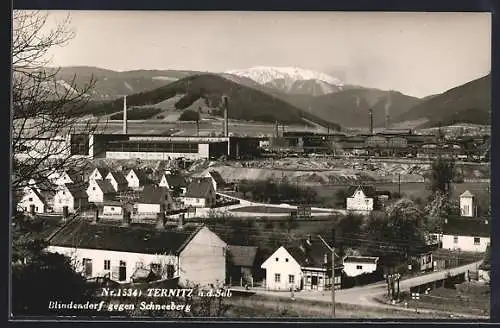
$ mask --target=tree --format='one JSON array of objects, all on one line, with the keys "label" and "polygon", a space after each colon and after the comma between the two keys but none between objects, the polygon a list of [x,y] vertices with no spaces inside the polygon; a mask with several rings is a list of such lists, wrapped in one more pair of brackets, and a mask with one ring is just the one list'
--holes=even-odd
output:
[{"label": "tree", "polygon": [[200,117],[199,113],[195,111],[191,110],[184,110],[179,117],[178,121],[199,121]]},{"label": "tree", "polygon": [[454,177],[455,166],[453,159],[444,158],[440,156],[438,156],[431,165],[430,188],[433,192],[438,191],[448,196],[451,191],[451,183]]},{"label": "tree", "polygon": [[11,190],[21,190],[29,186],[31,178],[35,178],[40,186],[52,173],[72,168],[85,169],[86,161],[74,156],[75,152],[89,148],[89,141],[84,135],[78,147],[71,147],[66,137],[71,133],[80,132],[86,135],[95,131],[97,125],[89,120],[85,122],[81,117],[90,99],[88,95],[94,84],[93,77],[86,83],[75,84],[76,76],[70,81],[58,81],[58,70],[46,67],[51,63],[49,55],[52,48],[65,46],[76,35],[69,27],[69,17],[51,29],[48,22],[48,14],[30,11],[14,11],[13,18],[12,67],[13,72],[12,91],[13,125],[12,132],[13,172]]}]

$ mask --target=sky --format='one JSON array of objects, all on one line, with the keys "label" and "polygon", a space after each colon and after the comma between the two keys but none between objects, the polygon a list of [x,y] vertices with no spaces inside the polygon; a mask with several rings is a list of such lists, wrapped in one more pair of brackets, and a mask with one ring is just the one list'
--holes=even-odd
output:
[{"label": "sky", "polygon": [[179,69],[218,72],[255,66],[295,66],[320,71],[341,79],[344,83],[397,91],[419,97],[439,93],[490,73],[491,67],[491,15],[487,13],[434,13],[316,12],[207,12],[129,11],[49,11],[48,28],[70,14],[72,28],[77,34],[66,46],[51,49],[52,66],[93,66],[121,71],[141,69]]}]

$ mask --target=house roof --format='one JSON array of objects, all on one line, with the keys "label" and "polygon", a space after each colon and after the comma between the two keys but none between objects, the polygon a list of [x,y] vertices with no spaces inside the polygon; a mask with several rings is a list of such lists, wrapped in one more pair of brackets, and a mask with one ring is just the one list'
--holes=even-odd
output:
[{"label": "house roof", "polygon": [[234,266],[253,267],[258,249],[258,247],[254,246],[246,246],[228,245],[228,251],[231,257],[230,256],[231,261]]},{"label": "house roof", "polygon": [[177,174],[174,175],[164,174],[165,177],[169,186],[173,188],[175,187],[178,188],[185,187],[187,186],[187,182],[185,178],[181,175]]},{"label": "house roof", "polygon": [[110,171],[106,177],[110,176],[110,174],[114,178],[118,185],[127,185],[128,183],[125,177],[121,172],[115,171]]},{"label": "house roof", "polygon": [[377,257],[373,257],[355,256],[347,256],[344,260],[343,262],[346,263],[366,263],[375,264],[377,263],[379,258]]},{"label": "house roof", "polygon": [[148,185],[143,187],[145,188],[142,190],[138,200],[137,201],[138,203],[151,204],[161,204],[165,202],[169,193],[169,188],[157,187],[153,185]]},{"label": "house roof", "polygon": [[213,188],[212,184],[209,179],[205,178],[200,178],[202,179],[195,179],[188,184],[186,192],[185,197],[196,198],[204,198],[208,192],[210,190]]},{"label": "house roof", "polygon": [[360,185],[358,186],[351,186],[348,191],[348,195],[354,195],[354,194],[356,190],[361,189],[367,198],[368,197],[373,197],[377,195],[376,190],[373,186],[370,186]]},{"label": "house roof", "polygon": [[147,254],[179,254],[189,243],[192,239],[203,227],[193,227],[187,226],[180,230],[175,229],[169,230],[160,230],[150,227],[141,226],[133,224],[127,227],[122,227],[115,224],[104,224],[106,223],[93,224],[86,220],[78,219],[67,222],[69,223],[52,237],[49,241],[51,245],[65,247],[72,247],[116,251],[129,252]]},{"label": "house roof", "polygon": [[468,190],[467,190],[460,195],[461,199],[463,197],[474,197],[474,195]]},{"label": "house roof", "polygon": [[122,206],[122,203],[118,201],[110,200],[108,200],[104,202],[101,204],[104,206]]},{"label": "house roof", "polygon": [[138,179],[141,184],[145,184],[150,182],[145,172],[141,170],[137,169],[132,169],[128,172],[132,171],[134,172]]},{"label": "house roof", "polygon": [[208,173],[214,180],[217,184],[218,185],[224,185],[225,183],[224,179],[222,177],[219,172],[214,170],[210,170]]},{"label": "house roof", "polygon": [[68,190],[75,199],[84,198],[88,198],[88,196],[86,192],[86,187],[82,187],[82,185],[81,184],[77,184],[71,183],[73,184],[67,184],[65,185]]},{"label": "house roof", "polygon": [[85,180],[83,178],[83,172],[79,171],[75,169],[69,169],[65,171],[71,179],[73,182],[77,182]]},{"label": "house roof", "polygon": [[[331,264],[331,251],[325,246],[321,240],[312,239],[310,244],[305,240],[300,240],[297,246],[286,247],[286,249],[295,260],[303,267],[330,268]],[[336,268],[342,267],[341,258],[335,253]],[[327,256],[327,263],[325,263],[325,253]]]},{"label": "house roof", "polygon": [[109,172],[109,169],[105,168],[96,168],[91,172],[94,172],[96,170],[100,173],[103,178],[105,178]]},{"label": "house roof", "polygon": [[465,218],[456,218],[454,219],[448,219],[448,222],[444,224],[442,230],[443,234],[447,235],[460,236],[483,237],[491,237],[491,223],[486,224],[485,220],[476,218],[467,219]]},{"label": "house roof", "polygon": [[103,192],[105,194],[111,194],[116,193],[116,192],[109,180],[96,180],[95,182]]}]

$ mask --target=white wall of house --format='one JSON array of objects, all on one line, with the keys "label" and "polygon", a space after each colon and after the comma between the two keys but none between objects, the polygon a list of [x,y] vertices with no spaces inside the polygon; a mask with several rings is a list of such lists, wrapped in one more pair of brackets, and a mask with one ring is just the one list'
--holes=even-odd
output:
[{"label": "white wall of house", "polygon": [[103,215],[122,215],[123,213],[123,208],[119,205],[104,205],[103,208]]},{"label": "white wall of house", "polygon": [[186,207],[190,207],[189,206],[193,207],[202,208],[206,207],[207,203],[207,199],[201,198],[184,197],[183,196],[182,201]]},{"label": "white wall of house", "polygon": [[90,174],[89,179],[90,180],[101,180],[105,178],[105,177],[102,176],[97,169],[93,169],[95,170]]},{"label": "white wall of house", "polygon": [[[297,287],[298,283],[300,287],[300,282],[302,278],[302,272],[301,267],[297,261],[292,257],[284,247],[279,247],[260,267],[266,270],[266,288],[273,290],[288,290],[293,287]],[[293,283],[289,283],[292,281],[290,276],[293,276]]]},{"label": "white wall of house", "polygon": [[140,182],[137,176],[133,170],[130,170],[128,174],[126,175],[126,179],[128,183],[128,187],[137,189],[138,188],[141,186]]},{"label": "white wall of house", "polygon": [[490,237],[484,237],[462,236],[456,236],[444,234],[442,236],[442,248],[451,250],[455,249],[459,249],[463,251],[480,252],[485,252],[487,246],[490,242]]},{"label": "white wall of house", "polygon": [[347,210],[364,212],[368,212],[373,210],[373,198],[366,197],[362,190],[356,190],[356,191],[352,197],[348,197],[346,202],[346,206]]},{"label": "white wall of house", "polygon": [[346,275],[352,277],[367,273],[371,273],[377,270],[377,263],[370,263],[366,262],[362,263],[349,262],[345,262],[343,263],[344,267],[344,271]]},{"label": "white wall of house", "polygon": [[136,206],[138,215],[139,214],[153,214],[160,213],[161,211],[161,205],[159,204],[153,204],[141,203],[137,203]]},{"label": "white wall of house", "polygon": [[64,188],[57,191],[54,197],[54,201],[53,208],[54,212],[61,212],[63,211],[63,207],[67,206],[69,212],[74,212],[75,208],[75,203],[74,199],[72,195],[67,189],[68,188]]},{"label": "white wall of house", "polygon": [[[83,271],[83,258],[92,259],[92,271],[89,277],[99,277],[110,273],[112,279],[118,281],[120,277],[117,277],[117,270],[120,265],[120,261],[125,263],[125,279],[119,282],[125,283],[131,282],[131,278],[137,267],[142,266],[146,267],[153,263],[164,265],[170,263],[175,265],[176,269],[174,276],[178,276],[179,273],[177,264],[178,260],[176,256],[172,255],[152,254],[148,254],[102,250],[79,248],[77,249],[68,247],[52,246],[48,246],[47,251],[55,253],[64,254],[72,259],[75,266],[75,270],[79,272]],[[105,264],[105,260],[110,262]]]},{"label": "white wall of house", "polygon": [[35,212],[40,214],[45,212],[46,208],[44,203],[30,187],[18,203],[18,208],[23,211],[28,212],[30,211],[30,206],[33,205],[35,206]]},{"label": "white wall of house", "polygon": [[189,282],[198,283],[202,285],[221,283],[225,283],[226,271],[226,254],[227,244],[214,233],[207,228],[202,228],[194,237],[191,241],[181,253],[179,257],[180,273],[180,283],[185,284]]},{"label": "white wall of house", "polygon": [[460,206],[461,216],[468,217],[473,217],[475,211],[473,197],[460,197]]},{"label": "white wall of house", "polygon": [[165,175],[163,175],[160,181],[159,186],[160,187],[170,188],[170,187],[167,180]]},{"label": "white wall of house", "polygon": [[87,189],[86,192],[88,196],[88,200],[89,202],[93,202],[100,203],[104,201],[104,193],[94,180],[91,180]]}]

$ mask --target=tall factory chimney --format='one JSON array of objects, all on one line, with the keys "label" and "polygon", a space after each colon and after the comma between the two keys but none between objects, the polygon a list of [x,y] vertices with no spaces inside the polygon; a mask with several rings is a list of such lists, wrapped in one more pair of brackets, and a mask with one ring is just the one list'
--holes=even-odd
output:
[{"label": "tall factory chimney", "polygon": [[372,136],[373,134],[373,111],[370,107],[369,112],[369,132]]},{"label": "tall factory chimney", "polygon": [[223,100],[224,116],[224,137],[228,137],[229,132],[228,129],[228,96],[223,96]]},{"label": "tall factory chimney", "polygon": [[127,122],[128,124],[127,117],[127,109],[126,96],[124,96],[123,109],[123,134],[127,134]]},{"label": "tall factory chimney", "polygon": [[391,93],[388,94],[388,99],[385,105],[385,128],[386,130],[389,129],[390,121],[390,107],[392,103],[391,100]]}]

